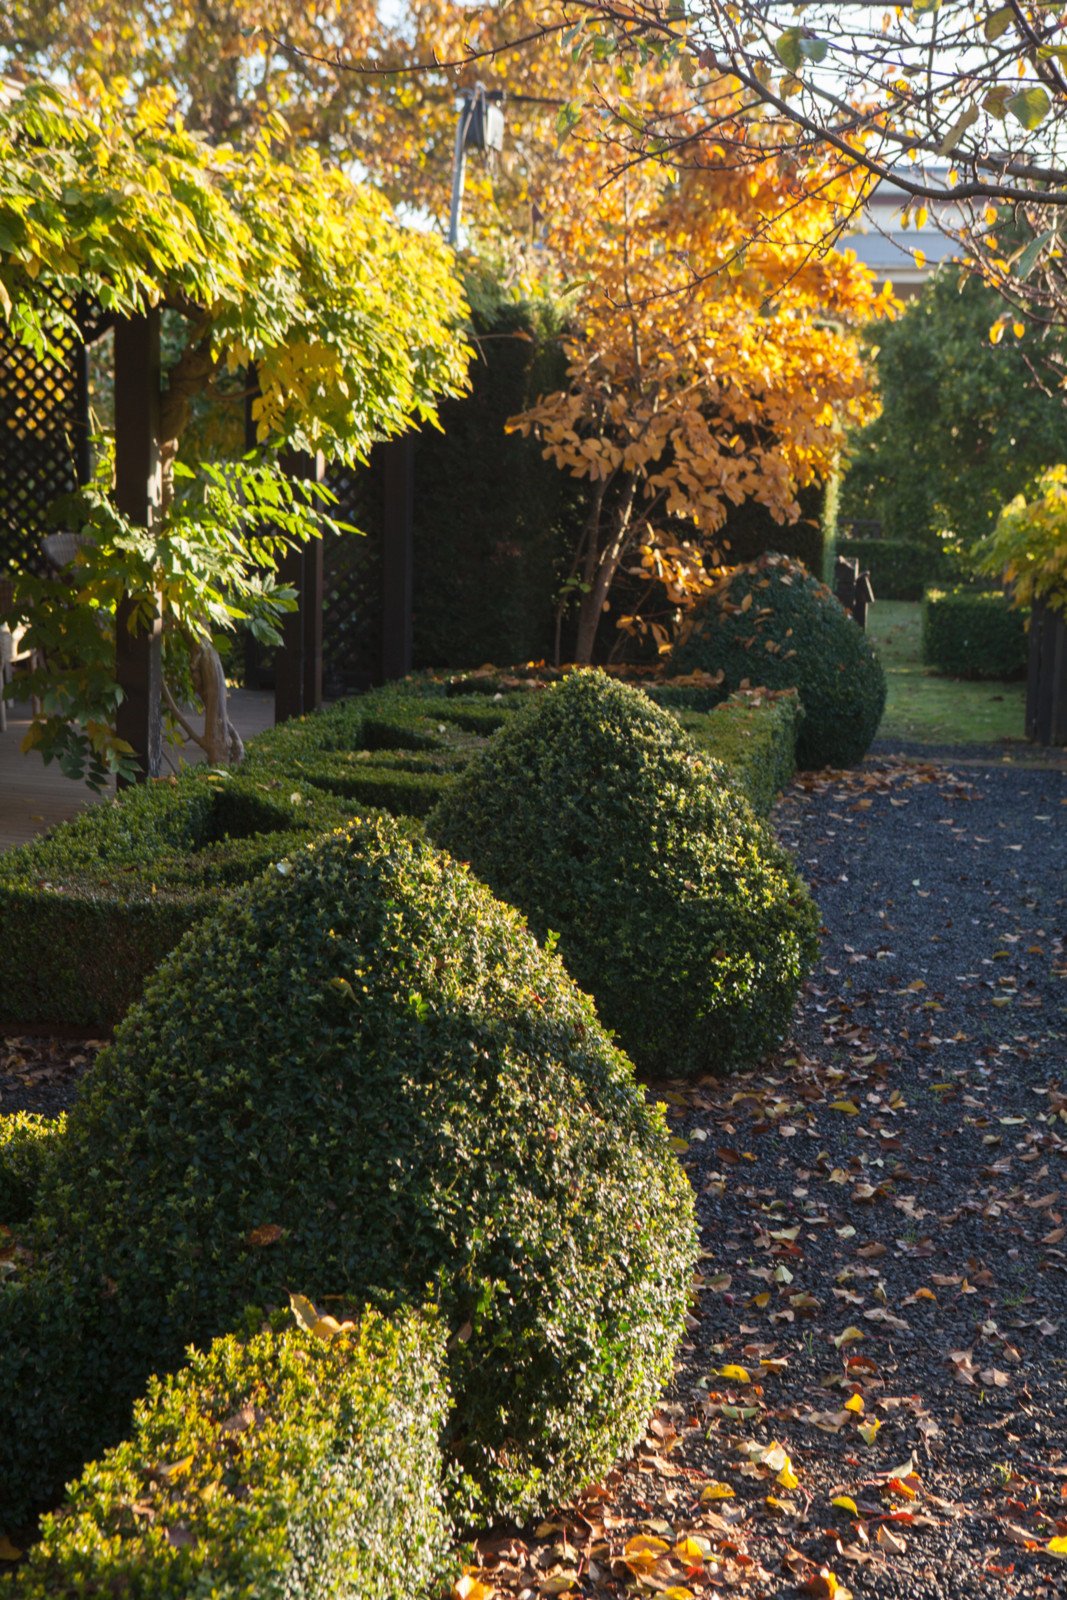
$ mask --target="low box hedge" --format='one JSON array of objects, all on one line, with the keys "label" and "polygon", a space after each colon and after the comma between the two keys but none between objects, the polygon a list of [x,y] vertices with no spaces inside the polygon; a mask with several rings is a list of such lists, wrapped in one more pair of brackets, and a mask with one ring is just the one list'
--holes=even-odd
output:
[{"label": "low box hedge", "polygon": [[945,558],[939,549],[921,541],[898,539],[844,539],[837,542],[836,555],[858,561],[861,570],[869,571],[876,599],[912,601],[921,600],[926,585],[945,578]]},{"label": "low box hedge", "polygon": [[18,1112],[0,1116],[0,1228],[25,1221],[32,1212],[44,1165],[48,1159],[57,1137],[63,1134],[66,1124],[65,1113],[52,1119],[33,1113]]},{"label": "low box hedge", "polygon": [[62,1510],[43,1519],[41,1538],[5,1590],[13,1600],[59,1600],[120,1594],[144,1600],[189,1600],[193,1596],[256,1596],[256,1600],[316,1600],[325,1595],[359,1595],[381,1600],[412,1600],[433,1592],[446,1570],[450,1535],[442,1504],[440,1438],[446,1414],[442,1340],[429,1318],[409,1313],[391,1319],[367,1310],[355,1326],[328,1339],[294,1327],[269,1329],[250,1338],[220,1337],[173,1376],[154,1380],[135,1410],[131,1437],[83,1470]]},{"label": "low box hedge", "polygon": [[[314,837],[356,815],[382,810],[417,822],[439,803],[473,755],[535,692],[506,675],[479,673],[445,682],[426,676],[414,677],[279,725],[251,739],[242,769],[231,775],[196,768],[181,777],[126,791],[117,801],[94,806],[46,837],[0,857],[0,918],[19,929],[18,957],[8,961],[0,998],[0,1026],[109,1029],[141,994],[146,977],[186,930],[216,906],[221,893],[239,886]],[[729,766],[755,808],[763,814],[792,774],[797,712],[773,694],[721,705],[725,691],[718,687],[648,684],[654,699],[683,718],[694,743]]]},{"label": "low box hedge", "polygon": [[924,662],[941,673],[954,677],[1008,680],[1021,676],[1027,667],[1027,639],[1024,612],[1012,609],[1006,595],[1000,590],[985,591],[963,586],[928,592],[923,609],[922,649]]}]

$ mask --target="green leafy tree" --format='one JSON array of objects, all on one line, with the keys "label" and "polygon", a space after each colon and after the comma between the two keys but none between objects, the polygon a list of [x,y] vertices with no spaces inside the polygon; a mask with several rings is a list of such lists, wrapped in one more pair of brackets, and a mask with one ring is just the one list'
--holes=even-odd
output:
[{"label": "green leafy tree", "polygon": [[1004,503],[1026,488],[1063,453],[1064,406],[1048,368],[1048,346],[1038,332],[1021,324],[994,344],[989,334],[1003,308],[996,294],[973,277],[961,282],[960,273],[945,269],[931,279],[897,322],[880,324],[869,340],[882,404],[881,416],[851,437],[849,470],[842,490],[841,519],[878,518],[889,537],[936,541],[947,534],[967,544],[990,532]]},{"label": "green leafy tree", "polygon": [[[224,684],[210,634],[249,617],[269,635],[290,596],[255,572],[275,569],[281,552],[331,526],[321,496],[284,489],[276,462],[284,451],[319,452],[347,462],[365,460],[374,441],[397,435],[414,421],[435,421],[437,397],[462,392],[468,351],[459,328],[465,304],[443,244],[399,227],[382,197],[324,165],[311,151],[281,160],[265,130],[246,151],[209,144],[175,117],[168,97],[148,96],[136,111],[115,97],[88,104],[40,84],[0,105],[0,316],[15,339],[39,352],[51,349],[83,293],[120,318],[161,306],[171,312],[170,360],[162,406],[160,504],[153,528],[137,530],[117,516],[103,484],[80,504],[82,542],[69,585],[23,585],[13,616],[29,617],[29,645],[47,653],[34,689],[44,702],[27,738],[32,747],[98,779],[129,756],[112,727],[118,691],[113,668],[105,672],[103,644],[113,639],[120,580],[135,630],[158,614],[173,640],[182,642],[193,687],[212,689],[202,743],[215,761],[238,754],[224,712]],[[199,398],[246,380],[253,367],[258,388],[252,407],[262,460],[244,467],[184,462],[182,493],[174,493],[182,440]],[[241,525],[253,529],[247,552],[242,548]]]}]

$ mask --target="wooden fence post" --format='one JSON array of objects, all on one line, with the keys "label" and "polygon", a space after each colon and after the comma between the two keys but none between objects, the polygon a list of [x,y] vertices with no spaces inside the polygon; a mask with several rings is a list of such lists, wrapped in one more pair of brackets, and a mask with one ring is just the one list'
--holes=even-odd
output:
[{"label": "wooden fence post", "polygon": [[1040,601],[1032,607],[1030,620],[1026,720],[1026,736],[1043,745],[1067,745],[1067,620]]},{"label": "wooden fence post", "polygon": [[[159,428],[161,367],[159,310],[155,307],[142,315],[116,321],[114,354],[115,398],[115,497],[117,508],[134,522],[150,528],[159,511],[161,491]],[[116,678],[124,694],[115,719],[118,735],[132,747],[141,780],[159,776],[162,762],[162,623],[158,608],[150,626],[131,632],[132,600],[127,595],[120,603],[116,619]]]}]

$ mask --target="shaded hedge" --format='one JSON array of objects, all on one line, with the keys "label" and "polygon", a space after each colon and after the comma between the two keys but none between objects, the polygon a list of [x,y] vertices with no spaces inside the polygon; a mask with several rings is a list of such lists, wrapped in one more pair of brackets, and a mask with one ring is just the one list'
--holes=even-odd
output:
[{"label": "shaded hedge", "polygon": [[146,1600],[188,1600],[192,1595],[256,1596],[256,1600],[317,1600],[326,1595],[359,1595],[381,1600],[416,1600],[435,1591],[448,1558],[448,1529],[441,1501],[439,1439],[447,1409],[442,1371],[443,1341],[429,1319],[405,1313],[390,1320],[367,1311],[355,1326],[329,1341],[294,1328],[262,1332],[249,1340],[221,1337],[173,1377],[153,1380],[135,1408],[132,1436],[85,1469],[60,1512],[44,1519],[40,1540],[8,1590],[14,1600],[45,1600],[119,1594]]},{"label": "shaded hedge", "polygon": [[886,686],[883,669],[865,635],[828,589],[801,566],[778,554],[737,569],[700,609],[687,638],[672,652],[671,667],[680,674],[700,670],[723,673],[725,685],[734,690],[746,685],[798,689],[803,713],[797,744],[797,762],[803,768],[855,765],[862,759],[876,733],[885,704]]},{"label": "shaded hedge", "polygon": [[555,935],[568,970],[596,999],[598,1011],[643,1072],[667,1076],[719,1072],[754,1063],[786,1031],[800,984],[814,957],[817,914],[788,857],[729,781],[724,768],[697,753],[676,720],[638,690],[598,672],[576,672],[541,693],[476,757],[428,820],[429,832],[445,848],[471,864],[497,894],[522,909],[540,939]]},{"label": "shaded hedge", "polygon": [[[423,818],[490,735],[524,705],[529,692],[494,687],[486,692],[459,693],[459,686],[420,676],[279,725],[251,739],[244,767],[228,777],[195,769],[178,780],[126,790],[118,801],[93,807],[46,838],[0,856],[0,921],[19,928],[19,960],[9,962],[0,996],[0,1023],[18,1027],[61,1024],[104,1029],[114,1025],[143,990],[145,979],[182,934],[214,909],[222,895],[248,881],[311,838],[357,813],[384,810],[410,818]],[[755,744],[730,735],[716,713],[696,735],[715,744],[718,726],[738,771],[756,771]],[[791,734],[784,724],[774,738],[783,762],[792,759]],[[769,711],[758,720],[764,740],[776,713]],[[722,694],[698,697],[700,710]],[[678,707],[696,703],[677,690]]]},{"label": "shaded hedge", "polygon": [[328,1296],[421,1304],[431,1285],[449,1331],[449,1374],[457,1405],[451,1444],[482,1514],[517,1514],[561,1497],[602,1471],[637,1438],[670,1367],[687,1302],[694,1247],[691,1194],[670,1149],[661,1109],[648,1107],[629,1067],[558,960],[538,948],[519,917],[456,863],[379,817],[319,840],[227,902],[170,954],[93,1068],[48,1170],[29,1242],[33,1260],[0,1289],[0,1527],[48,1497],[82,1460],[122,1434],[130,1403],[151,1372],[175,1367],[189,1341],[202,1343],[230,1327],[243,1304],[276,1305],[298,1283],[319,1303]]},{"label": "shaded hedge", "polygon": [[944,577],[947,561],[939,548],[932,543],[899,539],[840,539],[835,549],[838,556],[858,560],[861,570],[869,570],[876,599],[913,601],[922,599],[926,585]]},{"label": "shaded hedge", "polygon": [[924,662],[940,672],[954,677],[1008,680],[1022,675],[1027,670],[1028,650],[1025,614],[1012,608],[1007,596],[1000,590],[983,591],[961,586],[928,593],[923,609],[922,649]]},{"label": "shaded hedge", "polygon": [[21,1111],[0,1116],[0,1226],[7,1226],[27,1220],[33,1210],[45,1165],[52,1155],[57,1137],[62,1136],[66,1123],[65,1113],[53,1118]]}]

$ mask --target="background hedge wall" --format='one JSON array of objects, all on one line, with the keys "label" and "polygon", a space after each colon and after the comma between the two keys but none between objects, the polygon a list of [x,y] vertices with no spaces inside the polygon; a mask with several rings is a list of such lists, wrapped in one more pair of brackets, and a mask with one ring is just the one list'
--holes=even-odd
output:
[{"label": "background hedge wall", "polygon": [[1023,675],[1027,665],[1027,641],[1025,613],[1012,609],[1006,595],[998,590],[985,591],[960,586],[950,589],[928,592],[923,610],[923,658],[926,664],[947,675],[964,678],[1009,679]]}]

